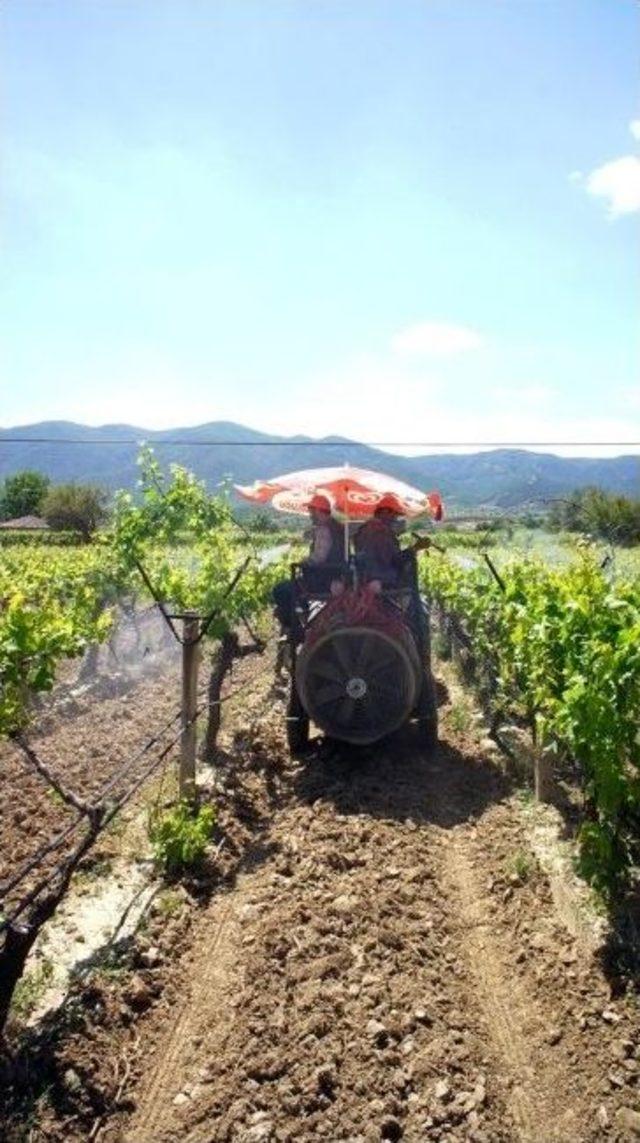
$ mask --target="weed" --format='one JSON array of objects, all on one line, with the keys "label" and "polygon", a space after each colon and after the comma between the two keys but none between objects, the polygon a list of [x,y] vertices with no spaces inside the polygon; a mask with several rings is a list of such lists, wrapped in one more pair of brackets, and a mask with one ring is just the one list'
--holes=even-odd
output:
[{"label": "weed", "polygon": [[456,702],[451,705],[446,717],[448,724],[451,730],[457,733],[467,732],[471,728],[472,722],[472,716],[468,706],[462,702]]},{"label": "weed", "polygon": [[124,834],[126,827],[126,821],[121,811],[118,811],[110,821],[105,830],[105,836],[120,837]]},{"label": "weed", "polygon": [[167,919],[174,917],[181,911],[183,903],[183,899],[180,894],[170,889],[167,889],[158,894],[153,903],[153,910],[155,914]]},{"label": "weed", "polygon": [[536,861],[533,855],[529,854],[524,851],[518,851],[508,859],[506,865],[508,874],[515,874],[521,882],[525,882],[529,880],[535,871],[536,867]]},{"label": "weed", "polygon": [[107,876],[111,873],[113,866],[112,860],[108,857],[101,857],[97,856],[93,858],[89,857],[86,861],[76,872],[74,879],[75,886],[79,893],[86,895],[88,891],[92,888],[96,880],[101,879]]},{"label": "weed", "polygon": [[532,806],[535,800],[534,796],[534,792],[532,788],[528,786],[523,786],[516,791],[516,796],[523,807],[527,808]]},{"label": "weed", "polygon": [[178,874],[185,869],[192,869],[202,863],[208,842],[212,834],[215,816],[213,807],[205,805],[194,811],[186,802],[181,802],[173,808],[163,813],[159,811],[151,811],[149,815],[149,836],[156,858],[166,874],[173,875]]},{"label": "weed", "polygon": [[452,657],[451,637],[446,631],[436,628],[432,638],[432,649],[435,656],[439,659],[445,661],[450,661]]},{"label": "weed", "polygon": [[113,865],[112,859],[106,856],[102,857],[97,856],[93,859],[90,858],[82,868],[82,873],[89,878],[101,878],[108,875],[112,871]]},{"label": "weed", "polygon": [[54,967],[52,960],[44,958],[35,968],[24,975],[15,988],[12,1000],[12,1013],[17,1017],[23,1020],[29,1017],[42,998],[53,977]]},{"label": "weed", "polygon": [[109,945],[95,956],[95,966],[94,970],[97,975],[108,980],[118,980],[131,968],[131,954],[129,949],[124,949],[115,945]]},{"label": "weed", "polygon": [[54,788],[49,786],[46,790],[46,795],[54,805],[61,806],[66,806],[67,804],[61,794]]}]

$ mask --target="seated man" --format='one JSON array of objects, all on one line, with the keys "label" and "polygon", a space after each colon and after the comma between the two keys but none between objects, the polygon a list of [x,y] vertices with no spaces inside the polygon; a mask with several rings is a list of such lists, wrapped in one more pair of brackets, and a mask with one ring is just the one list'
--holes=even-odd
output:
[{"label": "seated man", "polygon": [[321,494],[315,494],[307,506],[312,524],[311,545],[309,555],[303,562],[303,578],[305,586],[311,591],[328,592],[335,574],[336,565],[342,565],[345,559],[344,542],[344,528],[331,514],[331,506],[327,497]]},{"label": "seated man", "polygon": [[401,514],[400,509],[395,497],[391,495],[384,495],[375,509],[373,517],[364,523],[359,529],[354,538],[354,547],[359,564],[366,579],[370,582],[393,588],[399,584],[403,565],[402,553],[398,538],[398,526]]},{"label": "seated man", "polygon": [[[316,592],[324,594],[332,590],[332,585],[336,578],[336,565],[344,564],[344,529],[331,515],[331,506],[327,497],[321,494],[315,494],[307,505],[312,525],[310,553],[302,562],[302,578],[304,586],[310,593]],[[289,630],[294,619],[293,610],[294,606],[293,585],[292,580],[284,580],[274,586],[273,593],[276,616],[284,630]]]}]

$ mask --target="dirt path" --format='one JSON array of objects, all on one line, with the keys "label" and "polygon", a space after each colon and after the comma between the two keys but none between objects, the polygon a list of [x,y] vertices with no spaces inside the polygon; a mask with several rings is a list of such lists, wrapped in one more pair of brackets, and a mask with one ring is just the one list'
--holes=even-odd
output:
[{"label": "dirt path", "polygon": [[[69,1030],[56,1033],[42,1057],[49,1078],[35,1105],[11,1120],[10,1140],[116,1143],[295,1143],[390,1140],[490,1143],[589,1143],[640,1138],[640,1024],[638,1004],[564,928],[555,910],[548,882],[535,863],[519,798],[496,766],[483,756],[472,725],[443,694],[441,748],[431,757],[419,752],[409,735],[368,751],[338,753],[322,748],[303,762],[290,762],[283,744],[283,705],[271,695],[269,666],[241,667],[250,686],[226,708],[214,799],[218,812],[220,845],[209,869],[180,889],[170,888],[121,969],[111,966],[79,985],[71,1004]],[[117,716],[106,699],[104,711],[87,710],[88,736]],[[170,679],[148,685],[149,713],[157,710]]]},{"label": "dirt path", "polygon": [[368,755],[316,758],[278,774],[278,807],[236,881],[203,912],[195,941],[182,962],[174,1007],[148,1022],[140,1054],[145,1064],[129,1094],[137,1107],[127,1124],[100,1137],[138,1143],[184,1140],[193,1143],[329,1140],[513,1140],[570,1143],[605,1138],[632,1139],[639,1067],[638,1022],[632,1003],[611,1001],[607,980],[558,923],[545,880],[527,853],[521,818],[505,780],[459,739],[446,742],[436,757],[427,758],[402,741]]}]

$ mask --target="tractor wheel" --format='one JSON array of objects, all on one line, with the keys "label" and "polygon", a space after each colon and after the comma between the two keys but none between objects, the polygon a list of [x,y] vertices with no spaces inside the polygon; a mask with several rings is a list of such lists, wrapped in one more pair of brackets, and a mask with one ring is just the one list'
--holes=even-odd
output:
[{"label": "tractor wheel", "polygon": [[424,673],[422,689],[417,709],[416,721],[420,744],[430,750],[436,749],[438,742],[438,712],[435,685],[431,673]]},{"label": "tractor wheel", "polygon": [[290,685],[289,697],[287,705],[287,741],[290,753],[293,756],[304,752],[309,742],[309,717],[304,708],[299,697],[294,679],[292,677]]}]

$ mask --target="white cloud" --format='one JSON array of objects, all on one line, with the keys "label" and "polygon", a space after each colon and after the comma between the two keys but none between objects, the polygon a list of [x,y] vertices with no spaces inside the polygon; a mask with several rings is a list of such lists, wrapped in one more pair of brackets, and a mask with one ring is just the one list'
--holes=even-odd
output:
[{"label": "white cloud", "polygon": [[[277,434],[303,433],[310,436],[338,435],[370,442],[417,442],[419,447],[390,447],[387,451],[409,455],[430,452],[476,452],[478,446],[464,447],[454,442],[584,441],[580,448],[563,447],[538,450],[569,455],[613,455],[640,450],[621,447],[605,449],[594,443],[605,440],[621,441],[640,438],[640,425],[624,414],[605,417],[568,414],[558,412],[559,393],[549,386],[533,382],[488,390],[480,412],[477,400],[461,400],[461,388],[429,374],[421,375],[414,362],[406,362],[389,355],[383,358],[365,353],[344,362],[331,370],[314,373],[302,378],[295,389],[275,395],[268,413],[253,417],[252,426]],[[449,442],[439,449],[435,442]]]},{"label": "white cloud", "polygon": [[351,357],[331,369],[311,373],[296,384],[295,390],[281,391],[270,404],[269,410],[263,410],[254,427],[276,434],[304,434],[316,437],[338,435],[358,440],[406,441],[414,431],[424,432],[441,387],[439,379],[416,371],[393,357],[362,353]]},{"label": "white cloud", "polygon": [[[589,194],[607,200],[609,217],[614,218],[640,211],[640,159],[633,155],[626,155],[611,160],[596,168],[586,176],[579,170],[571,172],[568,177],[571,182],[583,185]],[[635,119],[629,122],[629,129],[635,140],[640,140],[640,119]]]},{"label": "white cloud", "polygon": [[478,332],[468,327],[438,322],[423,322],[411,326],[399,332],[392,340],[392,348],[400,357],[417,357],[424,356],[447,357],[479,348],[484,341]]},{"label": "white cloud", "polygon": [[640,211],[640,159],[630,155],[613,160],[594,170],[586,179],[586,189],[591,195],[608,200],[608,208],[611,218]]}]

